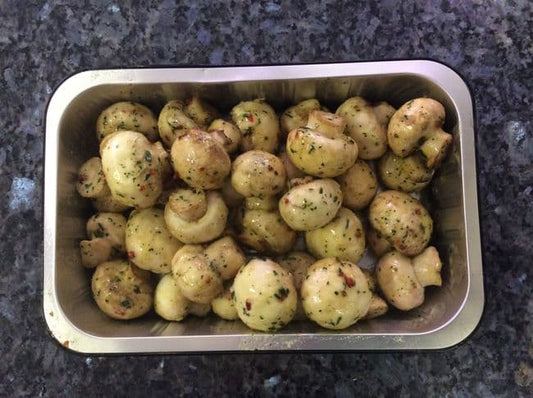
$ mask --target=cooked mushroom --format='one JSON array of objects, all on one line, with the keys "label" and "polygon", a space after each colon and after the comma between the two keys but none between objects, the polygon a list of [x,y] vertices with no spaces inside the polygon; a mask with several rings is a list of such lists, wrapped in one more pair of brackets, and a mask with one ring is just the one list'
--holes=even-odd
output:
[{"label": "cooked mushroom", "polygon": [[77,178],[76,188],[80,196],[88,198],[102,198],[111,195],[111,193],[108,186],[103,172],[101,159],[98,157],[92,157],[83,164],[78,171]]},{"label": "cooked mushroom", "polygon": [[343,194],[343,205],[352,210],[360,210],[365,208],[372,200],[377,192],[378,184],[377,178],[368,163],[363,160],[357,160],[354,165],[343,174],[336,178],[341,187]]},{"label": "cooked mushroom", "polygon": [[128,259],[140,268],[161,274],[170,272],[171,268],[171,261],[175,253],[183,244],[172,235],[167,227],[164,218],[164,213],[161,209],[155,208],[147,208],[149,209],[136,210],[131,213],[126,224],[126,235],[125,240]]},{"label": "cooked mushroom", "polygon": [[189,300],[197,303],[208,304],[223,291],[223,287],[222,279],[219,274],[210,264],[204,253],[203,247],[199,245],[185,245],[177,251],[172,260],[172,273],[183,295]]},{"label": "cooked mushroom", "polygon": [[184,182],[191,187],[199,189],[215,189],[221,187],[225,178],[230,173],[231,161],[229,156],[222,145],[211,135],[205,131],[197,130],[189,130],[186,134],[176,139],[172,145],[171,152],[171,157],[175,171]]},{"label": "cooked mushroom", "polygon": [[211,302],[212,311],[221,318],[227,320],[235,320],[239,318],[235,305],[234,298],[234,294],[231,288],[228,287],[218,296]]},{"label": "cooked mushroom", "polygon": [[251,259],[239,272],[236,276],[233,284],[234,300],[239,318],[250,328],[262,331],[274,332],[287,324],[293,319],[297,304],[297,295],[291,274],[272,260]]},{"label": "cooked mushroom", "polygon": [[207,129],[207,132],[213,135],[220,142],[221,142],[224,148],[228,153],[232,153],[236,151],[239,147],[242,137],[242,135],[238,127],[232,123],[221,119],[216,119],[211,123]]},{"label": "cooked mushroom", "polygon": [[199,128],[198,123],[193,120],[185,111],[185,104],[180,100],[171,100],[165,104],[159,115],[158,122],[158,128],[161,139],[167,148],[171,148],[176,139],[186,134],[189,130]]},{"label": "cooked mushroom", "polygon": [[296,234],[283,220],[277,208],[276,198],[272,197],[258,198],[260,197],[250,197],[245,199],[244,204],[237,213],[235,221],[237,232],[237,239],[244,244],[260,252],[275,253],[279,254],[287,252],[292,249],[296,239]]},{"label": "cooked mushroom", "polygon": [[412,259],[413,267],[417,278],[421,285],[425,287],[430,285],[441,286],[442,284],[441,272],[442,264],[439,254],[436,248],[432,246],[429,246],[420,254]]},{"label": "cooked mushroom", "polygon": [[142,270],[125,260],[113,260],[115,261],[105,262],[98,265],[92,277],[91,289],[96,303],[101,310],[107,315],[113,318],[121,320],[126,320],[140,317],[146,313],[152,308],[153,300],[153,285],[151,279],[151,274],[147,271]]},{"label": "cooked mushroom", "polygon": [[219,113],[217,109],[206,101],[196,96],[192,96],[185,101],[185,111],[188,116],[197,124],[203,128],[207,128],[215,119],[219,117]]},{"label": "cooked mushroom", "polygon": [[106,136],[100,145],[100,149],[103,171],[108,185],[115,200],[125,205],[138,208],[145,208],[153,206],[163,189],[163,178],[168,166],[168,155],[162,146],[160,142],[152,143],[141,133],[130,131],[120,131]]},{"label": "cooked mushroom", "polygon": [[237,192],[246,197],[254,196],[259,197],[273,196],[282,191],[285,187],[286,173],[283,163],[279,158],[272,154],[264,151],[256,150],[250,150],[240,155],[233,161],[231,179],[232,185]]},{"label": "cooked mushroom", "polygon": [[376,266],[376,277],[380,289],[389,303],[400,310],[407,311],[419,306],[424,302],[424,288],[420,283],[417,278],[410,258],[397,251],[392,251],[381,257]]},{"label": "cooked mushroom", "polygon": [[180,241],[184,243],[191,244],[204,243],[215,239],[221,235],[225,228],[228,215],[228,209],[222,198],[221,194],[216,191],[205,191],[190,189],[178,189],[170,195],[164,211],[164,219],[171,234]]},{"label": "cooked mushroom", "polygon": [[380,178],[383,183],[387,188],[407,192],[419,191],[426,187],[430,182],[435,171],[426,167],[425,162],[421,155],[417,153],[404,157],[396,156],[393,152],[389,151],[378,160],[377,167]]},{"label": "cooked mushroom", "polygon": [[213,242],[205,248],[204,253],[210,263],[219,273],[223,280],[228,280],[233,278],[241,267],[246,263],[246,258],[243,252],[232,237],[226,236]]},{"label": "cooked mushroom", "polygon": [[151,110],[142,104],[124,101],[113,104],[101,112],[97,120],[96,127],[96,134],[99,141],[101,141],[107,136],[118,131],[133,131],[138,132],[146,136],[148,140],[155,142],[158,138],[158,134],[157,119]]},{"label": "cooked mushroom", "polygon": [[427,245],[430,239],[433,228],[433,222],[430,215],[424,206],[416,199],[405,193],[397,191],[390,190],[381,192],[376,195],[369,208],[369,219],[372,226],[384,238],[393,245],[395,249],[406,255],[413,256],[419,254]]},{"label": "cooked mushroom", "polygon": [[293,230],[300,231],[310,231],[322,227],[334,218],[341,206],[343,197],[342,192],[338,183],[332,179],[317,179],[308,178],[304,179],[291,181],[292,187],[282,197],[279,201],[279,211],[284,220]]},{"label": "cooked mushroom", "polygon": [[254,149],[272,153],[278,151],[279,139],[279,124],[277,116],[273,108],[262,99],[256,99],[252,101],[244,101],[233,107],[231,111],[231,115],[234,122],[242,133],[242,138],[240,146],[243,151],[253,150]]},{"label": "cooked mushroom", "polygon": [[290,107],[284,111],[280,118],[280,123],[281,131],[285,136],[291,131],[297,128],[306,126],[308,121],[309,113],[313,110],[320,110],[321,107],[319,101],[316,99],[307,99],[295,105]]},{"label": "cooked mushroom", "polygon": [[170,273],[163,276],[157,284],[154,295],[154,311],[165,320],[174,321],[182,321],[189,313],[190,307],[192,303],[182,294],[176,281]]},{"label": "cooked mushroom", "polygon": [[391,118],[388,128],[388,138],[389,146],[396,155],[402,157],[408,156],[418,149],[425,158],[427,168],[437,168],[445,156],[453,137],[442,129],[445,118],[445,110],[441,103],[430,98],[417,98],[407,102],[398,109]]},{"label": "cooked mushroom", "polygon": [[335,257],[341,260],[346,260],[357,264],[364,254],[365,246],[365,236],[362,223],[358,217],[350,210],[346,208],[340,208],[334,219],[322,227],[309,231],[305,232],[305,240],[307,248],[311,254],[318,258]]},{"label": "cooked mushroom", "polygon": [[314,110],[309,115],[307,127],[300,127],[291,131],[288,135],[286,145],[286,151],[292,163],[299,169],[307,174],[319,177],[334,177],[342,174],[353,165],[357,158],[358,148],[354,140],[343,133],[346,123],[342,117],[322,111]]},{"label": "cooked mushroom", "polygon": [[371,301],[372,294],[368,286],[367,278],[358,266],[348,261],[343,261],[333,258],[326,258],[317,261],[309,267],[301,288],[302,303],[307,317],[323,327],[330,329],[344,329],[354,324],[360,319],[366,315]]}]

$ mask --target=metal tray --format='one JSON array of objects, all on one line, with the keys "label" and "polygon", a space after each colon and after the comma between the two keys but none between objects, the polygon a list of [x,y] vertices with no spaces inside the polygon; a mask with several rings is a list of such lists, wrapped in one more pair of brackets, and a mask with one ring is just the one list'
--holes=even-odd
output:
[{"label": "metal tray", "polygon": [[[133,69],[85,71],[68,78],[55,91],[48,106],[46,122],[44,249],[44,314],[51,333],[60,343],[74,351],[88,353],[121,353],[198,352],[265,350],[388,350],[445,348],[461,342],[474,330],[482,314],[484,299],[477,199],[472,100],[465,82],[450,68],[434,61],[399,61],[269,66]],[[79,165],[98,152],[94,129],[98,113],[111,103],[121,100],[139,101],[158,112],[167,100],[199,95],[226,111],[240,100],[263,97],[279,110],[291,103],[314,97],[333,109],[349,96],[359,95],[374,100],[386,100],[396,107],[413,97],[428,96],[441,102],[446,108],[446,130],[454,134],[453,150],[436,175],[429,194],[436,227],[434,239],[443,260],[443,287],[426,289],[426,301],[420,308],[406,313],[392,311],[384,317],[359,323],[343,331],[328,331],[308,322],[293,322],[276,334],[253,332],[238,321],[230,322],[210,317],[203,319],[191,317],[180,323],[165,322],[153,314],[128,322],[112,320],[97,309],[90,291],[90,273],[80,265],[79,241],[84,238],[86,221],[91,211],[89,204],[77,195],[74,183]]]}]

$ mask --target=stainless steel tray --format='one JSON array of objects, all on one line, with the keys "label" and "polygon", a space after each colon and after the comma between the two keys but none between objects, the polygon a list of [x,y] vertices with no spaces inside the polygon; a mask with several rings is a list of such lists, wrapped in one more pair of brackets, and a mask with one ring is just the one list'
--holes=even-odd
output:
[{"label": "stainless steel tray", "polygon": [[[72,350],[87,353],[123,353],[244,351],[253,350],[371,350],[434,349],[452,346],[465,339],[480,321],[484,302],[477,197],[472,101],[466,84],[453,70],[435,61],[406,61],[270,66],[100,70],[83,72],[70,77],[57,88],[50,101],[46,117],[44,254],[44,314],[51,333],[59,342]],[[277,109],[300,100],[316,97],[333,108],[349,96],[360,95],[372,100],[386,100],[397,107],[413,97],[429,96],[443,103],[447,111],[446,129],[454,134],[453,151],[436,175],[430,195],[436,227],[435,240],[443,260],[443,287],[426,289],[426,300],[422,307],[407,313],[392,312],[382,318],[361,322],[343,331],[327,331],[309,322],[294,322],[277,334],[254,333],[238,321],[228,322],[210,317],[202,319],[192,317],[181,323],[165,322],[154,315],[127,322],[112,320],[99,311],[91,296],[89,274],[80,264],[78,241],[84,238],[85,222],[91,210],[87,202],[77,195],[74,183],[79,166],[97,151],[94,128],[97,116],[104,107],[118,100],[132,100],[144,103],[157,112],[168,99],[199,95],[226,111],[239,100],[263,97]]]}]

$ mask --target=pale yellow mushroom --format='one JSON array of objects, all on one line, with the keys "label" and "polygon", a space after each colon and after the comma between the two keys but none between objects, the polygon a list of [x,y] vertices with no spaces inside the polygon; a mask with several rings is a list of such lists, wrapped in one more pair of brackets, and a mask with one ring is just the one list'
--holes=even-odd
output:
[{"label": "pale yellow mushroom", "polygon": [[241,102],[232,108],[231,113],[232,119],[242,133],[242,139],[240,145],[242,151],[246,151],[254,149],[272,153],[278,151],[279,141],[279,122],[276,114],[273,108],[262,99],[256,99],[252,101],[245,101]]},{"label": "pale yellow mushroom", "polygon": [[125,260],[113,260],[115,261],[105,262],[98,265],[92,277],[91,287],[94,299],[99,308],[107,315],[113,318],[121,320],[125,320],[137,318],[147,313],[152,308],[154,288],[151,278],[151,274],[147,271],[142,270]]},{"label": "pale yellow mushroom", "polygon": [[227,320],[235,320],[239,318],[235,305],[234,298],[234,294],[231,288],[227,287],[224,291],[211,302],[211,306],[214,313],[221,318]]},{"label": "pale yellow mushroom", "polygon": [[191,187],[199,189],[216,189],[222,186],[225,178],[229,175],[231,166],[231,161],[223,146],[210,134],[204,131],[198,130],[189,130],[186,134],[176,139],[172,145],[171,152],[172,163],[175,171],[184,182]]},{"label": "pale yellow mushroom", "polygon": [[157,284],[154,295],[154,309],[156,313],[164,319],[170,321],[181,321],[188,315],[192,303],[182,294],[176,281],[170,273],[163,276]]},{"label": "pale yellow mushroom", "polygon": [[160,112],[158,120],[158,129],[160,137],[167,148],[170,148],[176,139],[186,134],[190,129],[196,129],[200,127],[185,111],[185,104],[180,100],[172,100],[167,102]]},{"label": "pale yellow mushroom", "polygon": [[184,243],[191,244],[203,243],[208,242],[219,237],[225,229],[228,215],[228,209],[222,198],[221,194],[217,191],[207,191],[188,189],[178,189],[170,195],[164,211],[164,219],[168,229],[175,238]]},{"label": "pale yellow mushroom", "polygon": [[381,257],[376,266],[376,278],[381,291],[389,303],[396,308],[404,311],[408,311],[421,305],[424,300],[424,288],[420,283],[417,278],[410,258],[397,251],[392,251]]},{"label": "pale yellow mushroom", "polygon": [[146,136],[148,140],[155,142],[158,138],[158,134],[157,119],[151,110],[147,107],[141,104],[133,102],[124,101],[113,104],[101,112],[97,120],[96,127],[96,134],[99,141],[102,141],[106,136],[118,131],[136,131]]},{"label": "pale yellow mushroom", "polygon": [[342,117],[322,111],[314,110],[309,115],[307,126],[292,130],[288,135],[286,145],[286,151],[291,162],[304,173],[319,177],[334,177],[342,174],[353,165],[357,158],[358,148],[354,140],[343,133],[346,123]]},{"label": "pale yellow mushroom", "polygon": [[92,157],[83,164],[78,171],[77,178],[76,188],[80,196],[88,198],[100,198],[112,195],[107,184],[102,167],[102,163],[100,157]]},{"label": "pale yellow mushroom", "polygon": [[297,304],[297,293],[290,273],[272,260],[251,259],[239,272],[234,279],[233,288],[235,305],[239,318],[249,327],[253,329],[268,332],[274,332],[285,326],[293,319]]},{"label": "pale yellow mushroom", "polygon": [[372,202],[369,209],[369,219],[372,226],[384,238],[397,250],[406,255],[411,256],[419,254],[427,245],[431,237],[433,229],[433,222],[429,213],[425,207],[416,199],[405,193],[398,191],[389,190],[378,193]]},{"label": "pale yellow mushroom", "polygon": [[229,280],[233,278],[241,267],[246,263],[246,258],[242,250],[231,236],[225,236],[213,242],[206,247],[204,253],[210,263],[219,273],[223,280]]},{"label": "pale yellow mushroom", "polygon": [[412,259],[413,267],[417,278],[421,285],[425,287],[430,285],[441,286],[442,282],[441,274],[442,264],[439,254],[436,248],[432,246],[429,246],[420,254]]},{"label": "pale yellow mushroom", "polygon": [[417,148],[426,160],[426,166],[429,168],[437,168],[445,156],[453,137],[442,129],[445,118],[445,110],[442,104],[437,101],[430,98],[417,98],[407,102],[403,105],[395,112],[390,121],[387,134],[389,146],[394,153],[398,156],[403,157],[411,155]]},{"label": "pale yellow mushroom", "polygon": [[426,167],[423,157],[418,153],[403,157],[396,156],[393,152],[389,151],[379,159],[377,166],[378,172],[381,180],[386,187],[390,189],[399,190],[405,192],[412,192],[419,191],[426,187],[430,182],[435,171]]},{"label": "pale yellow mushroom", "polygon": [[285,136],[291,131],[297,128],[306,126],[308,121],[309,113],[313,110],[320,110],[321,107],[319,101],[316,99],[307,99],[295,105],[290,107],[283,112],[280,118],[280,123],[281,131]]},{"label": "pale yellow mushroom", "polygon": [[332,329],[344,329],[354,324],[360,319],[366,315],[370,305],[372,294],[369,288],[367,278],[358,266],[348,261],[343,261],[333,258],[326,258],[317,261],[308,268],[307,275],[302,284],[301,292],[303,307],[308,318],[325,328]]},{"label": "pale yellow mushroom", "polygon": [[232,153],[236,151],[239,147],[242,138],[242,134],[238,127],[232,123],[228,121],[221,119],[215,119],[209,126],[206,131],[214,136],[220,142],[221,142],[224,148],[228,153]]},{"label": "pale yellow mushroom", "polygon": [[361,210],[368,206],[376,194],[378,186],[378,181],[371,167],[363,160],[357,160],[354,165],[343,174],[336,178],[341,187],[343,194],[343,205],[353,210]]}]

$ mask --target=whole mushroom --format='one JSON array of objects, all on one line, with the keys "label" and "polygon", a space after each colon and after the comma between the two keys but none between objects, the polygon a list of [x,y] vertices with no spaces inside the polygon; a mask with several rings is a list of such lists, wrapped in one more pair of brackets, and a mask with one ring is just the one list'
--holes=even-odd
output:
[{"label": "whole mushroom", "polygon": [[164,219],[170,233],[181,242],[189,244],[195,244],[208,242],[219,237],[223,232],[226,225],[228,214],[228,209],[221,195],[218,191],[205,191],[187,188],[181,188],[171,194],[164,210]]},{"label": "whole mushroom", "polygon": [[157,119],[151,110],[144,105],[135,102],[121,101],[113,104],[101,112],[97,120],[96,127],[96,134],[99,141],[101,141],[107,136],[118,131],[134,131],[145,135],[152,143],[158,139],[158,134]]},{"label": "whole mushroom", "polygon": [[407,102],[398,109],[392,117],[389,124],[387,133],[389,146],[394,154],[401,157],[408,156],[418,149],[425,158],[427,168],[437,168],[445,156],[453,137],[442,129],[445,118],[445,110],[442,104],[437,101],[430,98],[417,98]]}]

